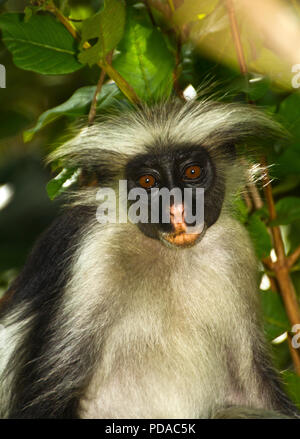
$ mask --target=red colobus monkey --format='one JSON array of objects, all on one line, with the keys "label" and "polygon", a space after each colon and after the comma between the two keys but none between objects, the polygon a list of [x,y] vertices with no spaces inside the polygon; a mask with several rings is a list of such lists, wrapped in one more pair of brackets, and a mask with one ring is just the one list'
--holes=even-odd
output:
[{"label": "red colobus monkey", "polygon": [[[51,159],[60,158],[67,167],[77,166],[87,173],[98,173],[100,186],[118,190],[120,180],[126,180],[128,189],[145,189],[147,209],[151,208],[150,192],[155,188],[204,189],[204,221],[202,229],[191,234],[187,232],[186,211],[194,206],[194,194],[190,207],[183,200],[178,204],[172,199],[169,204],[170,222],[161,221],[162,210],[160,206],[158,223],[121,221],[102,223],[97,220],[97,187],[80,188],[61,217],[56,220],[38,241],[21,273],[11,286],[1,313],[4,341],[1,345],[0,370],[1,416],[11,418],[162,418],[298,417],[298,411],[282,391],[278,376],[271,364],[263,332],[259,305],[257,263],[247,232],[234,217],[231,201],[243,183],[245,168],[235,151],[235,145],[264,141],[277,135],[278,127],[259,111],[240,104],[224,104],[203,100],[184,104],[175,102],[104,117],[92,126],[81,129],[74,138],[52,154]],[[174,222],[175,212],[180,219]]]}]

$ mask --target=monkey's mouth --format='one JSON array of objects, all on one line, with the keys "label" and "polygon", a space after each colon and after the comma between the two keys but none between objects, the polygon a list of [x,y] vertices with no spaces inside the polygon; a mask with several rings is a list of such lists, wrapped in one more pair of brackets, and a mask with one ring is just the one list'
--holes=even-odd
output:
[{"label": "monkey's mouth", "polygon": [[182,231],[167,233],[162,233],[160,237],[163,242],[169,247],[186,248],[194,246],[197,243],[202,239],[205,233],[206,228],[204,227],[202,231],[198,233],[187,233],[186,231]]}]

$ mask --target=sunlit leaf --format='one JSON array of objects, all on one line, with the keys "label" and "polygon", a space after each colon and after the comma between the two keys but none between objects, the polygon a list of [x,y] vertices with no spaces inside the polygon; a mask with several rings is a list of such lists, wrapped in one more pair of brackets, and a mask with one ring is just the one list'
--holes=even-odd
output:
[{"label": "sunlit leaf", "polygon": [[[84,21],[82,25],[82,29],[81,52],[79,56],[80,63],[88,63],[90,66],[97,63],[99,60],[104,58],[106,54],[116,47],[123,35],[125,23],[125,6],[123,0],[106,0],[103,9],[96,14]],[[96,43],[89,49],[84,49],[83,46],[84,42],[90,42],[94,39],[97,39]]]},{"label": "sunlit leaf", "polygon": [[147,18],[129,9],[126,26],[125,34],[118,48],[121,52],[113,62],[114,67],[127,81],[132,86],[139,97],[145,100],[155,100],[162,97],[168,97],[171,91],[173,83],[172,76],[175,64],[174,56],[169,50],[160,31],[155,28]]}]

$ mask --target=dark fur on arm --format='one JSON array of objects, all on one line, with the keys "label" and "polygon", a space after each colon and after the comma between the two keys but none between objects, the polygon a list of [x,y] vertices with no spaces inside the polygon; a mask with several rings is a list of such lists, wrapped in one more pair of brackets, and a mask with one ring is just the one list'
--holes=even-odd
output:
[{"label": "dark fur on arm", "polygon": [[[9,363],[9,370],[13,370],[13,384],[12,388],[9,414],[9,418],[69,418],[76,417],[77,400],[80,389],[72,389],[65,395],[63,401],[56,401],[57,395],[53,394],[46,400],[38,401],[38,396],[51,390],[51,382],[41,380],[46,370],[40,365],[47,364],[40,361],[47,353],[48,343],[52,336],[52,324],[58,304],[63,295],[63,290],[69,277],[69,270],[72,265],[69,260],[73,257],[80,234],[81,228],[85,226],[94,213],[90,207],[75,207],[66,211],[64,215],[57,219],[42,236],[34,248],[23,270],[6,294],[12,293],[11,299],[5,305],[1,315],[6,315],[18,307],[24,310],[16,316],[16,322],[31,317],[29,328],[20,338],[16,349]],[[62,380],[69,377],[61,376]]]}]

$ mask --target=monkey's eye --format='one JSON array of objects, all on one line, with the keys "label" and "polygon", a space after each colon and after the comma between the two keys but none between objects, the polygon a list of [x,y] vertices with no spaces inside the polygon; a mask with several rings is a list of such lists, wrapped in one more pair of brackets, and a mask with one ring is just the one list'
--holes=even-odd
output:
[{"label": "monkey's eye", "polygon": [[195,180],[199,178],[201,174],[201,167],[197,165],[191,165],[187,167],[186,167],[183,174],[183,179],[186,180]]},{"label": "monkey's eye", "polygon": [[156,185],[156,179],[150,174],[148,175],[144,175],[140,177],[138,181],[141,187],[145,188],[146,189],[150,189]]}]

